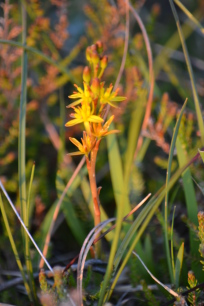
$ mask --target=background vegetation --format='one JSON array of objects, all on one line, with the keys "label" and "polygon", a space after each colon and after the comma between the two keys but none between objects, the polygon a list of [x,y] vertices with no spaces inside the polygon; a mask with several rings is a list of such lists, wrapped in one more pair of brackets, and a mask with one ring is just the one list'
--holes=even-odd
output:
[{"label": "background vegetation", "polygon": [[[0,302],[18,305],[56,305],[65,302],[69,305],[81,303],[82,285],[77,281],[76,274],[84,276],[83,285],[84,304],[102,305],[109,300],[114,305],[127,304],[138,305],[173,305],[175,298],[179,306],[183,301],[180,294],[200,284],[200,288],[185,293],[187,304],[195,305],[204,300],[202,290],[204,279],[200,258],[203,254],[203,215],[199,215],[199,229],[197,213],[203,210],[203,163],[197,149],[204,150],[204,130],[202,106],[204,101],[204,62],[203,53],[204,45],[202,21],[204,14],[204,1],[140,1],[132,4],[127,1],[75,1],[57,0],[43,1],[33,0],[11,1],[1,1],[0,17],[0,178],[1,182],[0,217]],[[74,151],[73,144],[69,142],[69,137],[81,138],[81,125],[68,128],[64,126],[69,117],[69,110],[65,108],[70,102],[68,95],[72,94],[75,84],[82,86],[82,72],[86,63],[85,49],[99,40],[103,42],[104,52],[110,61],[102,79],[119,87],[119,95],[127,97],[117,108],[112,108],[108,114],[115,114],[114,127],[120,130],[120,134],[110,135],[101,142],[96,165],[96,184],[103,187],[100,194],[102,221],[116,217],[116,228],[102,239],[101,259],[91,259],[90,252],[86,257],[95,236],[85,239],[94,226],[93,217],[94,213],[86,167],[80,157],[72,157],[66,154]],[[51,266],[50,271],[23,229],[6,196],[6,191],[24,223]],[[150,192],[151,198],[128,218],[126,223],[122,219]],[[87,244],[78,260],[78,273],[76,262],[71,266],[67,266],[79,253],[85,240]],[[162,283],[172,288],[170,292],[155,283],[146,268]],[[104,222],[100,230],[109,228]],[[46,272],[39,274],[39,270],[44,267]]]}]

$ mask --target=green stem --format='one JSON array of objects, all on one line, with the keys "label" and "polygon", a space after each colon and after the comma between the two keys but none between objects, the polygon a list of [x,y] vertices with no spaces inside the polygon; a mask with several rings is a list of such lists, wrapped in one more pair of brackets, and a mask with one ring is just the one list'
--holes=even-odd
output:
[{"label": "green stem", "polygon": [[[19,192],[21,212],[21,217],[27,228],[28,228],[28,222],[29,224],[27,208],[26,189],[26,158],[25,154],[26,150],[26,112],[27,90],[27,52],[24,48],[22,56],[22,68],[21,91],[20,105],[19,124],[19,130],[18,157],[19,179]],[[31,294],[32,294],[33,300],[37,302],[37,294],[36,296],[35,286],[33,278],[33,274],[32,265],[30,257],[29,238],[27,234],[26,234],[23,229],[22,233],[24,242],[24,252],[27,271],[29,275],[29,281],[32,289]],[[22,45],[26,45],[26,12],[23,3],[21,4],[22,12],[22,29],[23,27],[22,36]]]}]

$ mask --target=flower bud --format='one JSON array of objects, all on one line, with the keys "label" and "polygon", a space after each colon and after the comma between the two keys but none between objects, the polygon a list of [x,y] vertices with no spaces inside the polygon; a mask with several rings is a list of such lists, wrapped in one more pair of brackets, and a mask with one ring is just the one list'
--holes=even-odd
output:
[{"label": "flower bud", "polygon": [[96,44],[94,44],[90,46],[92,52],[97,52],[97,48]]},{"label": "flower bud", "polygon": [[98,78],[94,78],[92,83],[91,88],[92,91],[95,95],[99,96],[100,90],[100,83]]},{"label": "flower bud", "polygon": [[103,45],[101,41],[97,41],[96,44],[98,54],[101,54],[103,51]]},{"label": "flower bud", "polygon": [[102,57],[100,64],[101,62],[101,69],[104,70],[105,70],[106,66],[107,68],[108,62],[108,57],[107,56],[103,56],[103,59]]},{"label": "flower bud", "polygon": [[83,71],[83,80],[87,83],[89,83],[91,79],[91,71],[89,67],[87,66],[86,65]]},{"label": "flower bud", "polygon": [[100,60],[99,56],[96,51],[93,51],[92,54],[91,58],[94,65],[98,64]]},{"label": "flower bud", "polygon": [[86,58],[88,62],[91,62],[92,61],[91,54],[92,56],[92,52],[91,47],[87,47],[86,52]]}]

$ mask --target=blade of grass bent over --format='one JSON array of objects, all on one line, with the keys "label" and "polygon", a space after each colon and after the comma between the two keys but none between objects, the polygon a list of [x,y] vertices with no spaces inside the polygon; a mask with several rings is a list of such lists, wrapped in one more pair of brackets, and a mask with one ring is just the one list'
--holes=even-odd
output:
[{"label": "blade of grass bent over", "polygon": [[173,0],[169,0],[170,4],[176,23],[182,46],[185,58],[188,71],[191,83],[193,94],[196,112],[198,123],[199,128],[201,136],[202,144],[203,146],[204,144],[204,123],[202,117],[202,113],[201,111],[199,99],[196,87],[194,76],[190,60],[187,48],[185,42],[184,36],[182,30],[179,20],[177,12],[174,5]]},{"label": "blade of grass bent over", "polygon": [[165,219],[165,229],[164,227],[165,243],[166,251],[168,267],[171,280],[172,284],[173,282],[173,272],[171,262],[170,252],[169,248],[168,235],[168,186],[170,178],[171,172],[171,167],[176,140],[178,133],[179,128],[181,120],[187,101],[187,99],[186,99],[182,108],[175,126],[171,143],[169,156],[168,163],[166,178],[166,186],[165,205],[165,213],[164,211]]}]

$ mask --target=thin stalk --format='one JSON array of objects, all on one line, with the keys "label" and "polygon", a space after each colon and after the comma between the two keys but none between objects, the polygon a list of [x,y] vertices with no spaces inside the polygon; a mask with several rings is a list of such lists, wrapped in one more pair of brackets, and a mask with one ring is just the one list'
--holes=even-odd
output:
[{"label": "thin stalk", "polygon": [[[19,195],[20,199],[21,217],[27,229],[28,227],[29,220],[28,218],[27,207],[26,184],[26,156],[25,158],[26,152],[26,113],[27,91],[27,64],[28,60],[27,56],[27,52],[24,48],[22,55],[22,65],[21,88],[20,108],[19,121],[19,128],[18,151],[18,162],[19,184]],[[29,238],[26,234],[22,228],[22,233],[24,245],[24,252],[25,260],[27,271],[29,278],[29,282],[31,290],[32,299],[37,303],[37,297],[35,289],[35,286],[33,278],[33,272],[32,265],[30,257]],[[26,45],[26,41],[27,21],[26,11],[23,3],[21,3],[22,17],[22,45]]]},{"label": "thin stalk", "polygon": [[[101,222],[100,203],[99,196],[99,192],[97,188],[95,171],[96,159],[100,143],[101,139],[97,140],[96,144],[92,150],[90,156],[90,161],[88,157],[86,159],[87,168],[89,176],[90,185],[92,196],[94,207],[94,223],[96,227]],[[97,258],[100,254],[100,242],[98,242],[96,246],[96,248]],[[98,236],[94,238],[96,239],[99,237]]]},{"label": "thin stalk", "polygon": [[[149,69],[149,81],[150,85],[149,94],[146,106],[146,110],[143,121],[142,127],[142,131],[146,130],[149,120],[151,113],[153,99],[154,89],[154,76],[153,63],[153,59],[151,47],[147,32],[143,23],[139,15],[130,3],[129,5],[129,9],[130,9],[140,28],[144,39],[147,53]],[[135,157],[139,151],[142,145],[143,141],[143,137],[141,135],[138,141],[135,153]]]},{"label": "thin stalk", "polygon": [[[25,164],[25,153],[26,139],[25,135],[26,121],[26,108],[27,92],[27,88],[26,84],[27,80],[27,54],[26,50],[23,50],[22,59],[22,63],[21,86],[21,90],[19,118],[19,128],[18,151],[18,162],[19,172],[18,170],[19,176],[19,192],[21,212],[21,216],[23,220],[24,224],[25,223],[26,217],[26,187]],[[22,25],[23,29],[22,36],[22,45],[26,44],[26,16],[24,7],[22,4]]]}]

